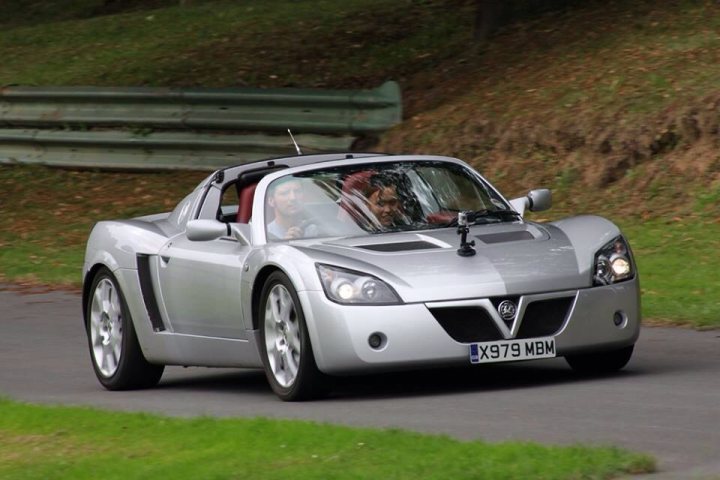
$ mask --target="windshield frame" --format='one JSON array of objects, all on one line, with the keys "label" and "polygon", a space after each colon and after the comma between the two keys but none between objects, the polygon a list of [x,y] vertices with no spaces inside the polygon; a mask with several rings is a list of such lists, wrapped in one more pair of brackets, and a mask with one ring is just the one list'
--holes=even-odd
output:
[{"label": "windshield frame", "polygon": [[[287,240],[268,239],[266,228],[266,220],[265,201],[268,189],[272,182],[283,177],[309,173],[315,171],[319,172],[341,168],[366,167],[371,170],[373,165],[379,165],[396,163],[437,164],[448,163],[461,167],[472,179],[486,189],[489,194],[494,196],[504,204],[503,208],[509,210],[515,210],[510,203],[495,186],[465,162],[451,157],[424,155],[397,155],[381,157],[349,159],[319,163],[289,168],[266,175],[259,183],[255,193],[252,217],[261,221],[254,221],[252,225],[253,237],[258,245],[263,245],[269,243],[287,242]],[[312,240],[316,241],[320,238],[333,238],[338,236],[327,235],[295,240],[296,241]],[[367,232],[359,232],[358,235],[370,235],[386,233],[397,233],[397,230],[377,233]],[[426,232],[433,229],[425,228],[414,230],[401,230],[404,231],[413,231]],[[436,228],[444,228],[442,225]]]}]

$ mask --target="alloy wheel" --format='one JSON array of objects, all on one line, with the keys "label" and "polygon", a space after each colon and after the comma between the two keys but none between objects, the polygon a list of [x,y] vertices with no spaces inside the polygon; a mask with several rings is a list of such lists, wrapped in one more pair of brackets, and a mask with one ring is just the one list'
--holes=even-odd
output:
[{"label": "alloy wheel", "polygon": [[265,320],[264,324],[265,342],[268,363],[271,371],[278,384],[285,388],[289,387],[294,383],[298,373],[301,357],[301,334],[296,306],[287,288],[280,284],[275,284],[267,297],[265,308]]},{"label": "alloy wheel", "polygon": [[93,357],[98,369],[103,376],[110,377],[116,373],[120,360],[123,344],[122,310],[117,290],[111,280],[103,277],[97,284],[93,294],[90,312],[90,332]]}]

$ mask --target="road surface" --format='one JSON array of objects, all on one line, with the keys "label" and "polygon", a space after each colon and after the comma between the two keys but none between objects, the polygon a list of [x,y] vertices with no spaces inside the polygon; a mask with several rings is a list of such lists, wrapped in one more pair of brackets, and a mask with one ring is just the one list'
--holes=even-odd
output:
[{"label": "road surface", "polygon": [[94,377],[84,336],[79,295],[65,292],[21,293],[0,288],[0,395],[31,402],[83,405],[122,410],[161,412],[168,415],[261,416],[312,420],[357,426],[394,427],[430,433],[439,433],[462,439],[483,439],[488,441],[525,440],[556,444],[580,443],[611,444],[655,455],[661,473],[649,478],[720,478],[720,330],[701,332],[685,329],[643,328],[636,352],[627,368],[618,374],[591,378],[576,376],[561,359],[463,369],[426,371],[342,379],[329,399],[305,403],[283,403],[274,397],[261,372],[249,370],[168,367],[157,389],[131,392],[110,392],[103,389]]}]

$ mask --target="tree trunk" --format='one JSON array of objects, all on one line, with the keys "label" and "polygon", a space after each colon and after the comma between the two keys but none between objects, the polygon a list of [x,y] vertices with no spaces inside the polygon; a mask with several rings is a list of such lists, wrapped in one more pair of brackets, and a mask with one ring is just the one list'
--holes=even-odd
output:
[{"label": "tree trunk", "polygon": [[475,18],[474,33],[473,37],[476,42],[483,42],[489,39],[497,30],[501,24],[503,9],[503,0],[476,0],[476,13]]}]

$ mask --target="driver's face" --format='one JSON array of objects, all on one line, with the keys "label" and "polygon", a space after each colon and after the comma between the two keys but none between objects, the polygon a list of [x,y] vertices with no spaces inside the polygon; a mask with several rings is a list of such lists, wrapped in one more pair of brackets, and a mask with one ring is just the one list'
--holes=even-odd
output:
[{"label": "driver's face", "polygon": [[288,218],[296,217],[301,213],[303,204],[303,191],[301,183],[296,180],[291,180],[283,183],[276,187],[272,195],[269,200],[269,204],[275,209],[277,216]]},{"label": "driver's face", "polygon": [[400,202],[395,187],[385,187],[375,191],[368,197],[369,203],[369,208],[378,220],[384,226],[391,226],[396,218],[400,215]]}]

